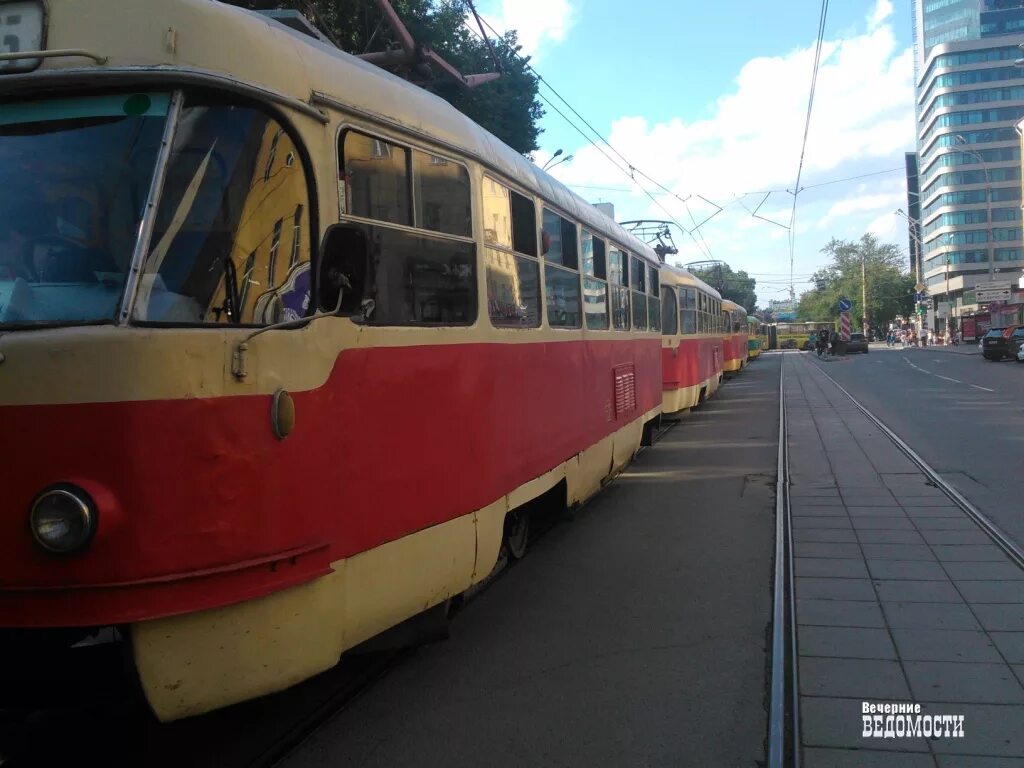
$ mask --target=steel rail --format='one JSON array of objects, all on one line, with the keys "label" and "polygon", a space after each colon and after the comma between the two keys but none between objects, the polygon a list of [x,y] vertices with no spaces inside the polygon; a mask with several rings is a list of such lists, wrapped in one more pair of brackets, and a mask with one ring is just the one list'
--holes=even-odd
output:
[{"label": "steel rail", "polygon": [[[779,402],[779,427],[775,515],[776,519],[771,663],[769,717],[768,724],[768,768],[782,768],[786,763],[786,724],[787,720],[786,693],[787,654],[791,652],[795,661],[795,637],[790,638],[789,649],[786,642],[787,618],[787,599],[792,606],[792,573],[789,516],[789,475],[785,403],[785,353],[780,363]],[[794,738],[798,738],[797,718],[795,709],[797,688],[795,677],[796,667],[794,662],[791,672],[793,697],[792,721]],[[798,742],[794,742],[793,761],[798,759]]]},{"label": "steel rail", "polygon": [[818,366],[813,366],[837,388],[915,464],[926,476],[970,517],[1007,555],[1018,567],[1024,570],[1024,551],[988,517],[978,509],[951,484],[947,481],[889,427],[857,400],[841,385],[832,377]]}]

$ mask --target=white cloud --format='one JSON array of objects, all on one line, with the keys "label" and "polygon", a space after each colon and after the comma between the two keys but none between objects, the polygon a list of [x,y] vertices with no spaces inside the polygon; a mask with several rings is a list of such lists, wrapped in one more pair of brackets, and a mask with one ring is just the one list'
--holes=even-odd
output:
[{"label": "white cloud", "polygon": [[868,18],[868,25],[871,30],[875,29],[891,17],[894,9],[891,0],[877,0],[876,4]]},{"label": "white cloud", "polygon": [[[700,194],[726,208],[700,230],[713,256],[752,271],[789,273],[788,239],[785,230],[749,216],[768,190],[774,190],[758,214],[788,225],[792,197],[786,193],[794,184],[803,133],[814,50],[813,40],[807,46],[784,55],[751,59],[740,70],[731,89],[706,110],[707,118],[690,121],[678,117],[653,124],[641,116],[624,116],[613,122],[607,139],[637,168],[644,170],[688,203],[683,203],[645,183],[674,218],[689,226],[715,210],[691,195]],[[808,274],[821,264],[820,248],[833,236],[855,240],[874,222],[905,202],[903,174],[873,176],[861,182],[814,187],[817,182],[903,167],[903,152],[914,148],[913,76],[912,49],[899,47],[888,19],[893,9],[890,0],[877,0],[865,31],[847,38],[825,41],[801,182],[806,189],[798,197],[796,274]],[[575,161],[557,166],[553,173],[569,185],[623,186],[629,183],[595,147],[587,145],[572,152]],[[604,195],[616,204],[618,219],[668,218],[665,212],[639,192]],[[707,257],[706,252],[687,237],[677,241],[683,262]],[[905,246],[905,237],[897,233],[893,241]]]},{"label": "white cloud", "polygon": [[482,6],[480,15],[499,32],[516,29],[519,42],[523,49],[522,53],[538,58],[544,44],[552,42],[557,43],[564,40],[575,20],[575,15],[567,0],[502,0]]}]

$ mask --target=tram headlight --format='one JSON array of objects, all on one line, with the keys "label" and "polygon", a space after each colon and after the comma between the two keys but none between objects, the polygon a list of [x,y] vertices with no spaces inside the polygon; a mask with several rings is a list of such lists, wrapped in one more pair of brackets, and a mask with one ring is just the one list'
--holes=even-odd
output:
[{"label": "tram headlight", "polygon": [[38,545],[49,552],[59,554],[72,554],[83,550],[92,540],[97,525],[97,513],[91,498],[86,492],[74,485],[58,485],[45,489],[35,498],[30,509],[29,522],[32,534]]}]

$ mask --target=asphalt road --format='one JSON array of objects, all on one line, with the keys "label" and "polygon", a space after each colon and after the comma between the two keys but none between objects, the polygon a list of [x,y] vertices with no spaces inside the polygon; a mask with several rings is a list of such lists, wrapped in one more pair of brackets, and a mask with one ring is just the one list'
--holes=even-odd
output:
[{"label": "asphalt road", "polygon": [[766,356],[721,390],[720,395],[678,425],[569,522],[559,524],[458,616],[449,641],[424,647],[372,686],[283,762],[287,766],[588,766],[755,766],[764,764],[775,466],[777,452],[779,356]]},{"label": "asphalt road", "polygon": [[828,373],[912,447],[927,462],[1018,543],[1024,547],[1024,365],[1009,360],[999,363],[986,361],[976,352],[966,354],[935,348],[889,348],[882,344],[872,344],[869,353],[822,364]]}]

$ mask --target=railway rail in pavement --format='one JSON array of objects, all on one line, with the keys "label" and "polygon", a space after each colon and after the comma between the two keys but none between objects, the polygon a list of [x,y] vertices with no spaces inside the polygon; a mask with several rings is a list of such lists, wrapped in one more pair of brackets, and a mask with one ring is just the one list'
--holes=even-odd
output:
[{"label": "railway rail in pavement", "polygon": [[796,616],[798,632],[801,755],[803,766],[1017,766],[1024,753],[1024,574],[1020,550],[887,427],[826,374],[824,366],[803,353],[784,357],[784,390],[790,462],[789,490],[793,528]]}]

